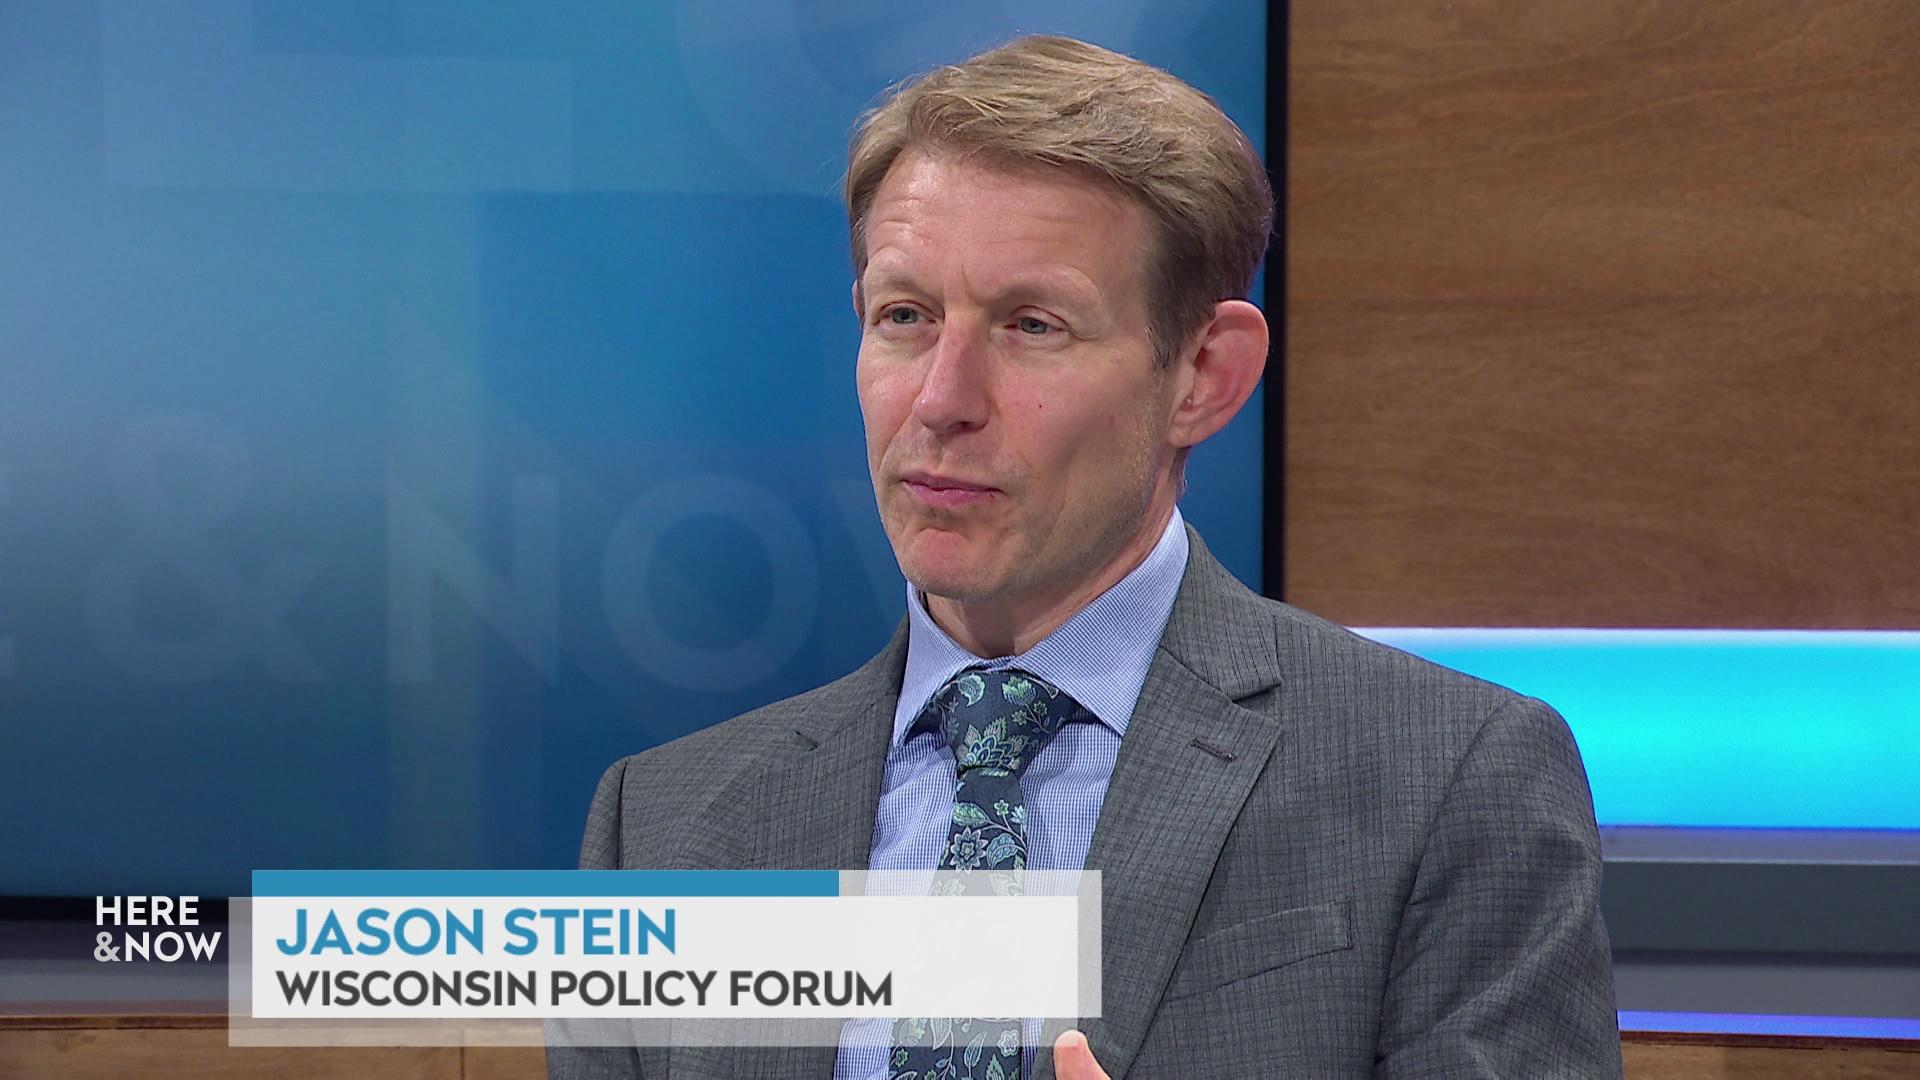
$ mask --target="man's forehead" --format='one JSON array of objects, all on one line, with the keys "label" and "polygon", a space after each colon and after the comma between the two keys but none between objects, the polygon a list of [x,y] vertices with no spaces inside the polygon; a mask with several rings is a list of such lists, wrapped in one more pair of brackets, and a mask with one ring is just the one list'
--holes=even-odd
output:
[{"label": "man's forehead", "polygon": [[1087,294],[1088,299],[1130,280],[1144,257],[1141,222],[1132,204],[1103,186],[1073,174],[1006,168],[917,156],[898,161],[875,196],[866,231],[869,260],[861,281],[871,290],[894,284],[926,286],[958,264],[972,286],[995,293],[1026,292]]},{"label": "man's forehead", "polygon": [[1138,205],[1108,182],[1077,170],[1031,164],[1003,164],[976,156],[963,158],[909,150],[894,163],[876,189],[869,210],[869,227],[885,225],[947,228],[958,224],[991,231],[993,226],[1022,228],[1042,235],[1055,229],[1079,231],[1091,224],[1112,229],[1136,228],[1145,220]]}]

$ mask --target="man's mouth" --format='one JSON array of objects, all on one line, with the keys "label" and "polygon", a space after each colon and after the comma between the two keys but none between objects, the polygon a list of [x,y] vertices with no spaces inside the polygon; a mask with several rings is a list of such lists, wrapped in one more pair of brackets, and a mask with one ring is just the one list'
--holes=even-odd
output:
[{"label": "man's mouth", "polygon": [[955,477],[920,471],[912,471],[902,475],[901,482],[911,496],[923,505],[943,509],[954,509],[985,503],[1001,493],[998,488]]}]

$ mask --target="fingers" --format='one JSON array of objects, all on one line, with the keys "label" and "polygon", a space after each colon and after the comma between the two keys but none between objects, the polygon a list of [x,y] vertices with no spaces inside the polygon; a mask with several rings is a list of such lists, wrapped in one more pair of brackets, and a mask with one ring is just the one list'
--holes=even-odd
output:
[{"label": "fingers", "polygon": [[1108,1075],[1097,1062],[1084,1034],[1076,1029],[1061,1034],[1054,1046],[1056,1080],[1110,1080]]}]

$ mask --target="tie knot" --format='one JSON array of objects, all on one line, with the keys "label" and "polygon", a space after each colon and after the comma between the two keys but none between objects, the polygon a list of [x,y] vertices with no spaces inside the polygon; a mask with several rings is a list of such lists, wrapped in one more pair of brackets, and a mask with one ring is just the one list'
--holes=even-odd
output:
[{"label": "tie knot", "polygon": [[1037,676],[1016,669],[992,670],[970,669],[955,676],[934,697],[930,706],[954,755],[960,774],[979,769],[998,770],[1016,777],[1063,726],[1086,711],[1076,700]]}]

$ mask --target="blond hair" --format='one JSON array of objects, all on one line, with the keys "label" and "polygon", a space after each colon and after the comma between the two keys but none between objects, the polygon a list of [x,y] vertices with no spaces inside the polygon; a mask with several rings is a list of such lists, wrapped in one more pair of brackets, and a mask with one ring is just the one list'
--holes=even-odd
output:
[{"label": "blond hair", "polygon": [[1157,362],[1170,365],[1188,338],[1207,322],[1217,301],[1246,297],[1273,228],[1274,198],[1261,161],[1245,134],[1204,94],[1159,68],[1091,44],[1056,36],[1028,36],[911,80],[862,117],[852,140],[844,188],[856,274],[866,270],[866,219],[876,191],[898,156],[910,150],[982,158],[998,166],[1074,170],[1118,189],[1146,211],[1153,228],[1144,266],[1150,330]]}]

